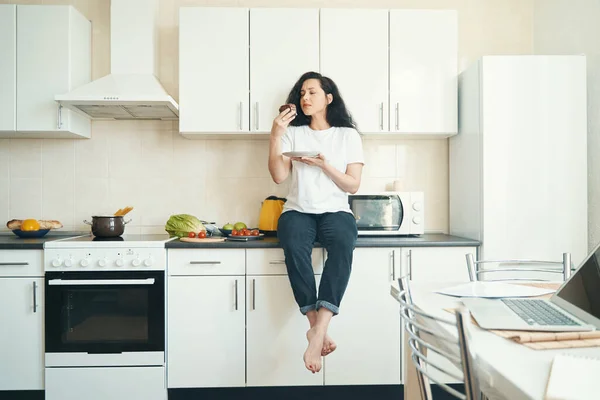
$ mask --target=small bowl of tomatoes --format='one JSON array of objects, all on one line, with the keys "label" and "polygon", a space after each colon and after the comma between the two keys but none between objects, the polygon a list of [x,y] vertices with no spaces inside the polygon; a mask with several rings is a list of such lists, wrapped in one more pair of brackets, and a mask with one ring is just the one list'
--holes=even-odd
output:
[{"label": "small bowl of tomatoes", "polygon": [[239,236],[243,237],[256,236],[264,236],[262,235],[261,235],[258,229],[250,229],[244,228],[246,229],[236,230],[232,230],[230,235],[227,236]]}]

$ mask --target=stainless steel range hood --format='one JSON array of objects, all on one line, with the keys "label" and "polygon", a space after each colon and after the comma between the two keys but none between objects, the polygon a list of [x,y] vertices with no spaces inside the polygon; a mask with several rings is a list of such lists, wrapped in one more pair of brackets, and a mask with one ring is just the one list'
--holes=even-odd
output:
[{"label": "stainless steel range hood", "polygon": [[55,96],[55,100],[62,105],[93,119],[113,119],[118,120],[147,119],[178,120],[178,105],[162,86],[156,77],[158,62],[158,26],[157,22],[158,10],[158,0],[111,0],[111,74],[77,88],[66,94]]}]

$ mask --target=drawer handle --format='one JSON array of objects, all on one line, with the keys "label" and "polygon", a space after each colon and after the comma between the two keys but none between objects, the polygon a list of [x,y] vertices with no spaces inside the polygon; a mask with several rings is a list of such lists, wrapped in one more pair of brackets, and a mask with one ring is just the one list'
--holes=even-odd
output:
[{"label": "drawer handle", "polygon": [[285,260],[273,260],[275,261],[270,261],[269,264],[274,265],[285,265]]},{"label": "drawer handle", "polygon": [[37,284],[34,280],[33,282],[33,312],[36,313],[37,313]]},{"label": "drawer handle", "polygon": [[221,264],[221,262],[219,261],[190,261],[190,264],[195,265],[212,265]]},{"label": "drawer handle", "polygon": [[0,266],[26,266],[30,264],[27,262],[0,262]]},{"label": "drawer handle", "polygon": [[235,297],[234,295],[235,309],[237,312],[238,308],[238,281],[236,278],[235,283]]}]

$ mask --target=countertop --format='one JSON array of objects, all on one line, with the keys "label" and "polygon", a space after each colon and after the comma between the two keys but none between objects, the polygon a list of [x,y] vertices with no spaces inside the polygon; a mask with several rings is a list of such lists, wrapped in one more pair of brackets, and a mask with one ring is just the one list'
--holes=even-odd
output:
[{"label": "countertop", "polygon": [[0,232],[0,250],[28,250],[35,249],[42,250],[45,242],[77,236],[90,234],[89,232],[71,231],[58,231],[60,230],[51,231],[43,237],[38,239],[23,239],[18,237],[10,231],[4,231]]},{"label": "countertop", "polygon": [[[443,234],[425,234],[420,236],[404,237],[400,236],[392,237],[359,237],[355,247],[454,247],[477,246],[481,245],[480,241],[460,237]],[[279,248],[281,247],[277,238],[268,237],[260,240],[253,240],[245,242],[228,242],[228,241],[217,243],[196,243],[182,242],[177,239],[166,243],[166,248],[266,248]],[[320,243],[315,243],[315,247],[322,247]]]}]

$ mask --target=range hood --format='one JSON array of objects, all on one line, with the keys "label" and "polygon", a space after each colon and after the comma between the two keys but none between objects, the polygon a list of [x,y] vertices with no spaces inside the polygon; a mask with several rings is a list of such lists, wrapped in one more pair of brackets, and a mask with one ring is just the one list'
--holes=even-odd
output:
[{"label": "range hood", "polygon": [[158,25],[157,21],[158,11],[158,0],[111,0],[110,10],[111,48],[111,73],[101,78],[77,88],[66,94],[55,96],[55,100],[63,106],[94,119],[135,120],[139,119],[174,120],[178,119],[179,111],[178,105],[162,86],[156,76],[158,61]]}]

